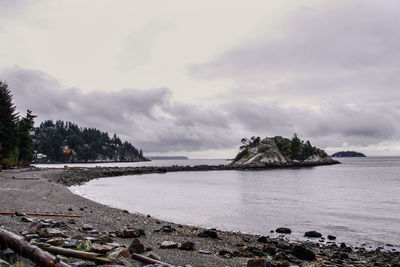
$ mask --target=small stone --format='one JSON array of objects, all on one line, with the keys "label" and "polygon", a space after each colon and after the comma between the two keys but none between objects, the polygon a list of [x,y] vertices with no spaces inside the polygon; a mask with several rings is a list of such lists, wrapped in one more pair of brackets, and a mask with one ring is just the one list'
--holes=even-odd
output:
[{"label": "small stone", "polygon": [[184,250],[190,251],[195,249],[195,244],[192,242],[189,241],[187,242],[182,243],[179,247],[179,249]]},{"label": "small stone", "polygon": [[134,238],[128,248],[128,251],[131,253],[139,253],[139,254],[144,252],[145,250],[144,246],[142,242],[139,238]]},{"label": "small stone", "polygon": [[33,233],[39,233],[40,231],[41,230],[45,228],[50,227],[50,224],[41,222],[35,222],[30,226],[29,231],[31,231]]},{"label": "small stone", "polygon": [[329,235],[326,237],[330,240],[336,240],[336,236],[330,235]]},{"label": "small stone", "polygon": [[74,210],[70,207],[69,206],[68,211],[72,211]]},{"label": "small stone", "polygon": [[82,226],[82,230],[84,231],[88,231],[93,230],[93,227],[89,224],[85,224]]},{"label": "small stone", "polygon": [[98,253],[104,255],[105,255],[112,250],[113,247],[112,246],[96,244],[96,243],[92,245],[92,251],[96,253]]},{"label": "small stone", "polygon": [[220,250],[218,254],[219,255],[225,258],[231,258],[235,255],[230,251],[226,250]]},{"label": "small stone", "polygon": [[28,241],[28,242],[32,240],[33,239],[38,239],[39,237],[39,235],[37,234],[28,234],[24,236],[26,238],[24,239]]},{"label": "small stone", "polygon": [[305,247],[304,245],[295,245],[292,250],[292,255],[293,255],[297,258],[302,260],[306,260],[311,261],[316,259],[315,253]]},{"label": "small stone", "polygon": [[28,217],[22,217],[21,220],[23,222],[27,222],[31,223],[35,221],[34,220]]},{"label": "small stone", "polygon": [[123,213],[129,214],[129,211],[127,210],[122,210],[122,214]]},{"label": "small stone", "polygon": [[45,228],[39,232],[39,236],[42,237],[51,238],[60,237],[67,238],[68,236],[63,232],[57,229]]},{"label": "small stone", "polygon": [[60,246],[64,244],[64,239],[62,238],[53,238],[49,240],[46,243],[56,246]]},{"label": "small stone", "polygon": [[283,227],[279,227],[281,228],[277,228],[275,231],[275,232],[283,234],[289,234],[291,233],[291,229]]},{"label": "small stone", "polygon": [[165,249],[171,249],[176,248],[178,247],[178,243],[171,241],[165,241],[161,243],[160,248]]},{"label": "small stone", "polygon": [[318,232],[314,231],[308,231],[310,232],[306,232],[304,236],[306,237],[313,238],[318,238],[322,237],[322,234]]},{"label": "small stone", "polygon": [[107,257],[111,260],[116,261],[120,258],[123,257],[127,258],[131,258],[131,254],[126,248],[120,247],[110,253]]},{"label": "small stone", "polygon": [[213,229],[209,230],[205,230],[201,233],[200,233],[196,236],[201,237],[205,237],[218,238],[218,234],[217,234],[216,230],[212,230]]},{"label": "small stone", "polygon": [[98,239],[102,244],[109,243],[113,243],[113,241],[111,237],[110,238],[107,234],[103,234],[99,236],[98,235]]},{"label": "small stone", "polygon": [[15,216],[21,217],[22,216],[26,216],[26,214],[18,212],[13,213],[15,214]]},{"label": "small stone", "polygon": [[257,241],[258,242],[262,243],[266,243],[269,242],[270,238],[267,236],[262,236],[258,238]]},{"label": "small stone", "polygon": [[175,229],[170,226],[166,225],[162,227],[162,231],[166,233],[170,233],[177,230],[175,230]]},{"label": "small stone", "polygon": [[247,267],[266,267],[266,263],[265,259],[261,258],[253,258],[249,259],[247,263]]},{"label": "small stone", "polygon": [[213,254],[213,252],[208,250],[199,250],[198,252],[202,254]]},{"label": "small stone", "polygon": [[72,240],[69,240],[63,243],[65,244],[62,244],[62,247],[67,248],[69,248],[76,249],[81,242],[81,241],[74,239],[70,239]]}]

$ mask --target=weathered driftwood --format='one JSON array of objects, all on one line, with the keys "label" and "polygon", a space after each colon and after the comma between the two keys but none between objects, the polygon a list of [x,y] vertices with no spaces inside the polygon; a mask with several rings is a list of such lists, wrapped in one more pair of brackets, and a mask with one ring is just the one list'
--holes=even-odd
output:
[{"label": "weathered driftwood", "polygon": [[100,257],[99,258],[100,254],[96,253],[80,251],[71,249],[64,248],[53,246],[46,244],[41,243],[37,245],[42,249],[52,253],[81,259],[92,261],[99,263],[108,264],[112,263],[112,261],[108,259]]},{"label": "weathered driftwood", "polygon": [[56,257],[27,242],[21,237],[15,234],[4,229],[0,228],[0,243],[5,246],[11,249],[15,252],[37,264],[38,266],[49,267],[69,267],[71,266],[55,258]]},{"label": "weathered driftwood", "polygon": [[156,260],[136,253],[132,253],[132,259],[139,261],[143,263],[152,264],[158,264],[167,267],[176,267],[170,264],[159,261]]},{"label": "weathered driftwood", "polygon": [[[22,214],[33,216],[49,216],[66,217],[82,217],[82,215],[77,215],[63,214],[59,214],[43,213],[24,213]],[[17,214],[14,212],[0,212],[0,215],[12,215]]]}]

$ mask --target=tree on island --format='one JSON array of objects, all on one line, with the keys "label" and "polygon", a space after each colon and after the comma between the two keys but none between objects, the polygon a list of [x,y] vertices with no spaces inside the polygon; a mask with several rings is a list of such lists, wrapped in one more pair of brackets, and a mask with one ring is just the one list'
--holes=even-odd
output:
[{"label": "tree on island", "polygon": [[19,119],[18,113],[16,113],[16,108],[13,103],[11,91],[8,88],[7,83],[0,81],[0,160],[0,165],[4,168],[10,168],[16,166],[28,166],[32,157],[33,151],[32,138],[31,140],[30,132],[33,128],[33,120],[35,117],[28,109],[26,117]]}]

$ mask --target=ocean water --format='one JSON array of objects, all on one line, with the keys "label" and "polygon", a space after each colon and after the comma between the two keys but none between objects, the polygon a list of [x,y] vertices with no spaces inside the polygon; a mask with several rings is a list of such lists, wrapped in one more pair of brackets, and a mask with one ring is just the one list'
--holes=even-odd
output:
[{"label": "ocean water", "polygon": [[271,235],[270,231],[282,226],[291,228],[293,232],[290,238],[304,240],[304,232],[314,230],[321,232],[325,237],[329,234],[337,236],[337,242],[345,242],[354,246],[373,248],[381,246],[388,250],[400,249],[400,157],[369,157],[367,158],[351,158],[339,159],[343,164],[310,168],[243,171],[217,171],[183,172],[116,177],[93,180],[82,186],[70,188],[74,192],[104,204],[178,223],[256,234]]}]

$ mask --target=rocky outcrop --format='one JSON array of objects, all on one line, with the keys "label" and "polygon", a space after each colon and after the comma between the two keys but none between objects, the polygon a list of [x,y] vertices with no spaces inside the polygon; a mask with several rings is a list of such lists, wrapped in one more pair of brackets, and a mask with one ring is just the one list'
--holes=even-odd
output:
[{"label": "rocky outcrop", "polygon": [[279,136],[271,137],[267,137],[261,140],[259,138],[253,138],[249,140],[245,139],[242,140],[243,145],[240,151],[232,163],[233,166],[260,166],[258,167],[267,166],[285,166],[320,165],[340,163],[328,156],[326,152],[321,149],[311,146],[309,141],[305,142],[301,141],[296,135],[292,139],[284,138]]}]

